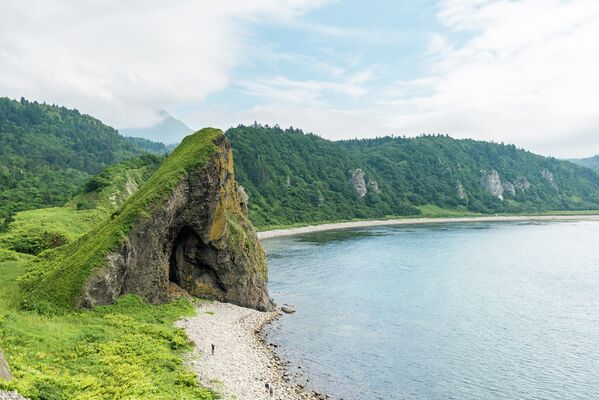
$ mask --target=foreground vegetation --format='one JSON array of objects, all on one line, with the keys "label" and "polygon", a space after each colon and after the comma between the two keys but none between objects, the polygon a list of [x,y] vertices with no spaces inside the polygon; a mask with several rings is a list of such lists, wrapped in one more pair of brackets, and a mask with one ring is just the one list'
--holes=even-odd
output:
[{"label": "foreground vegetation", "polygon": [[188,300],[181,299],[162,306],[150,306],[133,296],[124,297],[114,305],[58,315],[43,315],[18,309],[19,290],[15,282],[16,277],[23,272],[27,258],[4,252],[0,267],[0,332],[2,339],[1,345],[12,369],[14,380],[7,382],[0,380],[0,389],[17,391],[32,400],[91,399],[214,399],[214,394],[199,386],[196,376],[183,365],[183,354],[192,348],[183,331],[173,327],[173,322],[185,315],[193,315],[194,309]]},{"label": "foreground vegetation", "polygon": [[[363,219],[420,216],[452,216],[486,214],[536,214],[599,209],[599,175],[569,162],[536,155],[511,145],[456,139],[438,135],[413,138],[391,137],[333,142],[294,128],[285,129],[256,125],[229,129],[226,133],[233,145],[237,179],[249,194],[250,217],[253,223],[260,228]],[[503,200],[490,194],[481,184],[481,177],[497,170],[503,183],[516,184],[523,183],[522,188],[513,187],[513,194],[506,190]],[[359,169],[364,173],[363,183],[367,192],[362,198],[352,183],[352,174]]]}]

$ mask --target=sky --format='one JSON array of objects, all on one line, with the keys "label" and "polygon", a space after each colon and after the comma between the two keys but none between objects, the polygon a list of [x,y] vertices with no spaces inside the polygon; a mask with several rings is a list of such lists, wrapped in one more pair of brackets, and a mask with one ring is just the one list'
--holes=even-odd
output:
[{"label": "sky", "polygon": [[32,0],[24,1],[0,0],[0,96],[43,101],[79,109],[117,128],[150,127],[158,122],[163,109],[193,128],[212,126],[222,128],[255,122],[300,128],[330,139],[440,133],[456,137],[511,143],[541,154],[564,158],[599,155],[599,0],[369,0],[219,0],[127,0]]}]

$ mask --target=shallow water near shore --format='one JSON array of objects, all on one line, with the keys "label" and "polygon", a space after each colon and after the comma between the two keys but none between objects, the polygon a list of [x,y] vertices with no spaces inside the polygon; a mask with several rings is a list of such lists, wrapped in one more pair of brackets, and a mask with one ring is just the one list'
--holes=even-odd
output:
[{"label": "shallow water near shore", "polygon": [[599,399],[599,246],[599,222],[542,222],[444,224],[423,226],[381,227],[327,232],[264,240],[270,264],[270,292],[276,302],[292,304],[298,312],[284,317],[266,329],[269,340],[278,345],[278,354],[291,362],[291,371],[302,371],[313,386],[337,398],[352,399]]}]

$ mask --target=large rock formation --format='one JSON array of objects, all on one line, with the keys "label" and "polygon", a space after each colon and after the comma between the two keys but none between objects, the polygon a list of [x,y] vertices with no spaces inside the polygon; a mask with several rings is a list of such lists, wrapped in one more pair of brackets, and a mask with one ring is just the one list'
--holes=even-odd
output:
[{"label": "large rock formation", "polygon": [[481,177],[480,184],[487,192],[493,196],[503,200],[504,188],[501,181],[499,173],[494,169],[489,173],[485,171],[481,171]]},{"label": "large rock formation", "polygon": [[541,169],[540,171],[541,175],[550,185],[553,189],[558,190],[558,187],[555,181],[555,180],[554,176],[552,172],[546,169]]},{"label": "large rock formation", "polygon": [[94,271],[85,285],[79,305],[88,306],[111,303],[123,294],[134,293],[151,303],[162,303],[183,289],[191,295],[229,302],[262,310],[268,310],[273,306],[266,289],[267,269],[265,254],[247,217],[247,195],[234,179],[233,161],[230,143],[221,133],[214,141],[216,148],[206,163],[184,173],[178,183],[166,198],[146,211],[147,215],[135,224],[117,249],[108,253],[104,265]]},{"label": "large rock formation", "polygon": [[350,182],[354,188],[359,197],[364,197],[367,193],[367,188],[365,180],[365,174],[363,170],[358,168],[351,171],[351,175]]}]

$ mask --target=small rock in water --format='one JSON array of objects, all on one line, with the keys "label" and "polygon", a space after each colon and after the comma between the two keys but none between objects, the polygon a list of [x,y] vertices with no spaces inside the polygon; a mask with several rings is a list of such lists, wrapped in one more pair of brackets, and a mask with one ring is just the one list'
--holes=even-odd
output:
[{"label": "small rock in water", "polygon": [[281,306],[281,311],[282,311],[287,314],[291,314],[295,313],[295,309],[294,309],[289,306],[283,306],[282,308]]}]

